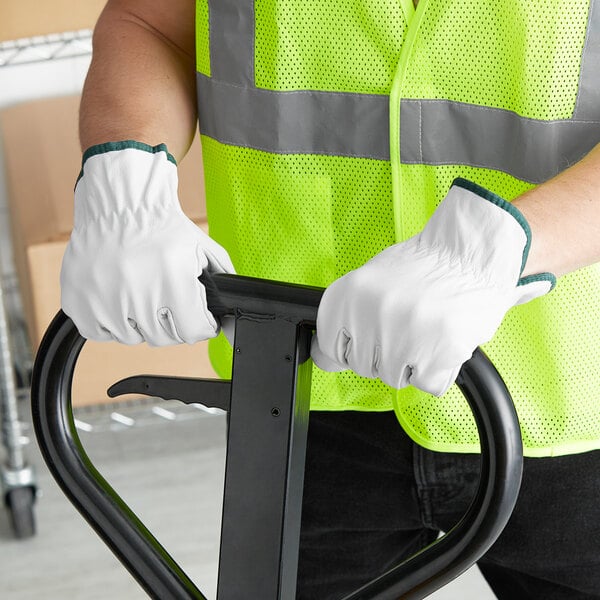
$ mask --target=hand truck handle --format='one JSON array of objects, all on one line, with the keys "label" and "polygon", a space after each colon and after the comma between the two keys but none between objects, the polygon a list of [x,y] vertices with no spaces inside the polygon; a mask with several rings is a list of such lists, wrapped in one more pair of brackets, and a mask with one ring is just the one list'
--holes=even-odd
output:
[{"label": "hand truck handle", "polygon": [[[85,342],[69,318],[60,310],[47,330],[37,354],[32,378],[32,409],[34,426],[40,449],[49,468],[65,494],[151,597],[162,599],[193,599],[206,600],[204,596],[92,465],[78,438],[71,408],[71,385],[77,358]],[[500,534],[513,510],[519,490],[522,468],[522,446],[518,421],[511,398],[501,378],[482,352],[478,349],[463,366],[456,382],[472,407],[480,437],[482,460],[479,489],[469,509],[463,518],[451,531],[424,550],[349,596],[347,600],[395,600],[399,598],[423,598],[456,577],[482,556]],[[290,319],[302,327],[314,327],[317,309],[323,290],[229,275],[219,275],[204,279],[210,310],[217,315],[264,313]]]}]

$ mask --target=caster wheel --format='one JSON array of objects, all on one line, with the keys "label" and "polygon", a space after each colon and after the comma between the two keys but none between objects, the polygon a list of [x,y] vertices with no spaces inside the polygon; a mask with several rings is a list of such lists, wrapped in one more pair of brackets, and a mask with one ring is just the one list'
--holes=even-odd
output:
[{"label": "caster wheel", "polygon": [[9,512],[14,535],[19,539],[23,539],[31,537],[35,535],[35,521],[33,507],[35,499],[35,491],[33,487],[29,486],[25,486],[12,489],[7,492],[5,498],[5,503]]}]

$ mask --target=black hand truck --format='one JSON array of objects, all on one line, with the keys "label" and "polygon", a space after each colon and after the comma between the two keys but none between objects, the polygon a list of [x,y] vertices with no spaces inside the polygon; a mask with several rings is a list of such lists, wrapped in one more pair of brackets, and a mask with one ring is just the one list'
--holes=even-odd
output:
[{"label": "black hand truck", "polygon": [[[136,375],[116,383],[107,391],[111,397],[126,393],[138,393],[225,409],[228,413],[228,435],[217,600],[291,600],[295,598],[305,451],[308,424],[311,368],[309,349],[322,289],[230,275],[203,276],[210,311],[218,317],[236,317],[232,381]],[[49,327],[38,352],[33,372],[32,393],[34,427],[45,461],[65,494],[150,596],[159,600],[206,599],[193,583],[91,464],[78,439],[71,408],[71,383],[78,355],[85,341],[67,316],[59,312]],[[424,598],[462,573],[484,554],[503,529],[513,509],[519,491],[522,469],[522,447],[519,425],[510,394],[493,366],[479,348],[461,369],[457,382],[471,407],[479,430],[482,460],[479,487],[467,513],[451,531],[420,552],[348,596],[345,600],[387,600]]]}]

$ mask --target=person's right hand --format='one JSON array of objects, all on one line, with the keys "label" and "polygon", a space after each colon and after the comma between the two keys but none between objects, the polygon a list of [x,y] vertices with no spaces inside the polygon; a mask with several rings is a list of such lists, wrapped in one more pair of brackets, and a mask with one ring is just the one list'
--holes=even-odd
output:
[{"label": "person's right hand", "polygon": [[76,186],[74,228],[64,256],[61,273],[62,309],[73,321],[83,337],[99,341],[114,340],[127,344],[146,342],[155,346],[195,342],[217,336],[220,326],[207,308],[204,288],[198,279],[203,270],[232,273],[234,269],[227,252],[200,229],[182,212],[177,195],[177,170],[175,161],[164,145],[153,147],[134,142],[118,142],[91,147],[84,154],[82,171]]}]

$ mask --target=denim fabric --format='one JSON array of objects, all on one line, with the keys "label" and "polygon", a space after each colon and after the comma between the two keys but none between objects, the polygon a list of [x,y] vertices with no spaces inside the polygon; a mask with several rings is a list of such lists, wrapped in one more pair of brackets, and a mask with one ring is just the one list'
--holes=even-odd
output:
[{"label": "denim fabric", "polygon": [[[430,452],[414,444],[403,431],[392,413],[348,412],[311,412],[306,468],[297,600],[336,600],[375,577],[435,539],[440,531],[448,531],[466,511],[478,484],[479,456]],[[492,548],[477,564],[499,600],[537,599],[542,600],[600,599],[600,451],[564,457],[525,459],[523,482],[516,508],[506,528]]]}]

